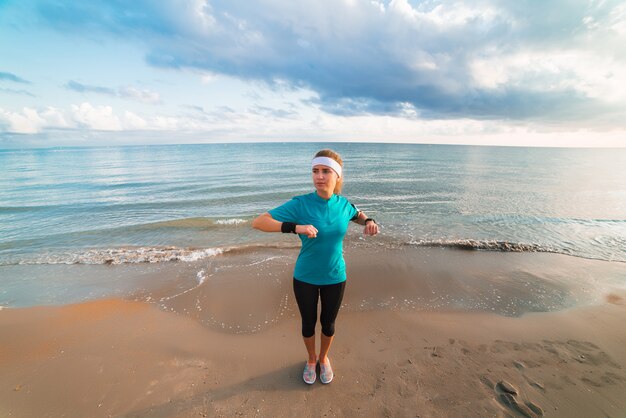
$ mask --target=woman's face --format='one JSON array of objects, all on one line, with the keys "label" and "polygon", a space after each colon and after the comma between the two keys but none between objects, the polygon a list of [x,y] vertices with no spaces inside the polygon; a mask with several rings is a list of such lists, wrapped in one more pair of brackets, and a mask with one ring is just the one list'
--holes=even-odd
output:
[{"label": "woman's face", "polygon": [[335,188],[336,183],[338,179],[338,175],[334,170],[327,166],[323,165],[315,165],[312,169],[312,177],[314,185],[317,191],[323,194],[328,195],[333,193]]}]

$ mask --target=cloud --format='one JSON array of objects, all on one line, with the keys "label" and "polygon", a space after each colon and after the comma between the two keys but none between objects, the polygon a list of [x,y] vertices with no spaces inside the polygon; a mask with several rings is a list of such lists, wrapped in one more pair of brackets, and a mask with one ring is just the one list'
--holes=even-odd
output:
[{"label": "cloud", "polygon": [[72,105],[71,108],[72,118],[82,127],[98,130],[108,130],[117,131],[122,129],[122,125],[120,120],[117,116],[113,114],[113,108],[110,106],[94,106],[87,102],[77,105]]},{"label": "cloud", "polygon": [[187,107],[180,114],[147,115],[107,106],[99,106],[84,102],[64,109],[52,108],[25,108],[15,112],[0,108],[0,142],[5,147],[65,145],[79,145],[157,143],[188,143],[250,141],[337,141],[427,143],[546,146],[601,146],[624,147],[625,129],[616,129],[604,131],[590,130],[584,126],[572,128],[556,127],[548,128],[539,124],[464,118],[448,119],[424,119],[410,114],[416,110],[409,104],[405,103],[402,116],[390,115],[359,115],[341,116],[301,107],[298,117],[281,118],[271,117],[252,108],[240,111],[225,107],[202,109]]},{"label": "cloud", "polygon": [[157,104],[161,102],[159,93],[153,92],[149,90],[140,90],[132,86],[127,86],[119,89],[118,93],[120,97],[133,99],[144,103],[153,104]]},{"label": "cloud", "polygon": [[40,127],[45,122],[32,108],[24,108],[21,113],[8,111],[0,108],[0,118],[4,121],[7,126],[7,131],[15,133],[30,134],[40,132]]},{"label": "cloud", "polygon": [[84,102],[79,104],[72,104],[66,110],[50,107],[36,109],[28,106],[17,112],[0,108],[0,133],[37,134],[62,129],[69,131],[78,131],[127,132],[136,131],[167,132],[181,134],[214,132],[218,130],[222,132],[245,132],[247,136],[252,132],[260,135],[264,132],[270,132],[282,129],[280,120],[292,129],[301,123],[296,119],[292,118],[294,111],[257,106],[241,112],[226,106],[220,106],[208,110],[195,106],[184,106],[185,109],[192,110],[177,115],[167,114],[147,115],[134,113],[128,110],[121,110],[109,105],[95,105],[89,102]]},{"label": "cloud", "polygon": [[0,108],[0,133],[35,134],[60,129],[78,131],[90,130],[97,131],[125,131],[148,130],[173,130],[184,128],[191,122],[191,126],[199,124],[193,122],[199,118],[187,118],[171,117],[159,115],[150,117],[142,116],[127,110],[116,112],[112,106],[104,105],[93,105],[87,101],[80,104],[72,104],[68,109],[59,109],[51,106],[40,108],[25,107],[20,111],[13,111]]},{"label": "cloud", "polygon": [[138,130],[152,128],[145,119],[129,111],[125,111],[122,116],[118,116],[111,106],[95,106],[87,102],[77,105],[71,105],[69,109],[60,109],[50,106],[38,109],[30,107],[25,107],[20,111],[12,111],[0,108],[0,124],[3,128],[0,132],[23,134],[35,134],[57,129],[72,130],[80,130],[86,128],[90,130],[103,131]]},{"label": "cloud", "polygon": [[182,105],[183,108],[189,109],[199,113],[204,114],[205,112],[204,108],[202,106],[194,105]]},{"label": "cloud", "polygon": [[71,90],[82,93],[95,93],[108,95],[115,96],[116,94],[115,90],[106,87],[90,85],[84,84],[71,80],[63,86],[69,90]]},{"label": "cloud", "polygon": [[94,93],[134,100],[150,104],[157,104],[161,102],[159,93],[153,92],[149,90],[141,90],[131,86],[120,87],[119,89],[115,90],[107,87],[92,85],[88,85],[77,82],[71,79],[64,87],[70,90],[82,93]]},{"label": "cloud", "polygon": [[218,75],[213,73],[208,72],[204,72],[201,76],[201,83],[204,84],[209,84],[217,80],[218,79]]},{"label": "cloud", "polygon": [[143,118],[129,111],[124,111],[124,124],[126,129],[135,130],[142,130],[148,128],[148,122]]},{"label": "cloud", "polygon": [[[610,108],[624,110],[624,99],[608,101],[593,91],[616,91],[614,85],[623,85],[626,51],[623,36],[626,26],[626,10],[620,1],[589,2],[581,0],[557,0],[549,2],[487,0],[422,2],[416,3],[405,0],[373,1],[306,0],[299,2],[269,0],[251,3],[243,0],[187,1],[171,0],[160,2],[40,2],[37,8],[40,18],[61,30],[107,33],[144,43],[149,51],[146,58],[154,66],[197,69],[208,75],[220,74],[262,81],[274,86],[278,80],[290,88],[306,88],[317,92],[322,110],[339,114],[402,113],[404,104],[410,104],[423,117],[432,118],[525,119],[548,120],[594,117]],[[608,66],[601,71],[587,71],[586,62],[605,62]],[[559,60],[566,54],[586,58],[577,63]],[[156,101],[153,96],[142,94],[143,100]],[[612,81],[601,75],[614,73]]]},{"label": "cloud", "polygon": [[408,102],[389,102],[381,101],[365,98],[329,98],[321,99],[318,97],[302,100],[306,104],[315,105],[325,112],[340,116],[378,115],[383,116],[402,116],[410,118],[414,118],[420,115],[415,106]]},{"label": "cloud", "polygon": [[45,128],[65,128],[69,126],[64,115],[60,110],[53,107],[49,107],[39,110],[28,107],[24,107],[21,112],[14,112],[0,108],[0,122],[4,122],[6,132],[25,134],[39,133]]},{"label": "cloud", "polygon": [[35,95],[28,91],[23,89],[19,89],[19,90],[14,89],[0,88],[0,92],[11,94],[22,95],[32,97],[36,97]]},{"label": "cloud", "polygon": [[[314,92],[316,97],[310,104],[335,115],[389,115],[435,119],[523,120],[551,122],[592,121],[607,113],[626,115],[626,100],[622,87],[626,82],[626,6],[620,1],[554,0],[549,2],[492,0],[442,1],[374,0],[264,0],[256,2],[233,0],[98,1],[84,2],[39,0],[31,7],[23,7],[24,13],[35,13],[39,21],[68,34],[89,34],[92,38],[112,36],[144,45],[147,51],[146,60],[153,66],[178,69],[190,68],[201,72],[203,83],[211,83],[220,75],[263,82],[276,89],[306,89]],[[160,103],[157,93],[126,87],[115,90],[104,87],[68,83],[68,88],[138,100],[147,103]]]},{"label": "cloud", "polygon": [[272,108],[265,106],[254,105],[248,111],[253,114],[263,116],[275,118],[288,118],[292,117],[297,116],[297,112],[291,111],[291,110]]},{"label": "cloud", "polygon": [[30,82],[12,73],[6,72],[0,72],[0,80],[6,80],[18,83],[28,84],[32,84]]}]

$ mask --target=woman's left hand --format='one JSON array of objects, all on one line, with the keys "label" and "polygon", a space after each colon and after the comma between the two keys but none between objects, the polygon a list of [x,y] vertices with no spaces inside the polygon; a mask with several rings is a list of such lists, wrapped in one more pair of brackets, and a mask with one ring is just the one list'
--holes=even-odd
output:
[{"label": "woman's left hand", "polygon": [[379,231],[379,227],[378,226],[374,221],[369,221],[365,226],[364,231],[364,235],[368,235],[372,236],[376,235]]}]

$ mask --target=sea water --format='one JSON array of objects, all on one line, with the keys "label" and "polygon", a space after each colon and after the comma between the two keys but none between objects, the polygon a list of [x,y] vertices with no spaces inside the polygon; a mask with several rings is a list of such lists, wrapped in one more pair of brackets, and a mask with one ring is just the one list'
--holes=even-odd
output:
[{"label": "sea water", "polygon": [[[361,227],[351,225],[345,246],[372,245],[390,248],[399,246],[444,247],[503,252],[545,252],[615,262],[626,262],[626,149],[579,149],[347,143],[238,143],[220,144],[0,150],[0,288],[12,278],[10,266],[154,264],[206,259],[244,247],[299,246],[298,239],[255,231],[250,226],[251,219],[299,194],[313,192],[310,161],[318,149],[333,148],[343,156],[345,184],[342,194],[381,225],[381,234],[373,240],[363,240]],[[13,295],[0,291],[0,305],[9,305]],[[11,281],[11,293],[20,287]]]}]

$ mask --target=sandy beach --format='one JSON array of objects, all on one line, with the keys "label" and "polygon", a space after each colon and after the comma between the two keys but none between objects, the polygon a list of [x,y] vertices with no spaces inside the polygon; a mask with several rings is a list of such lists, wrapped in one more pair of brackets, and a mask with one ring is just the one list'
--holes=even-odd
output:
[{"label": "sandy beach", "polygon": [[[194,417],[199,416],[330,416],[483,417],[487,416],[626,417],[626,328],[626,294],[621,290],[595,285],[596,293],[549,277],[570,273],[622,274],[622,263],[605,263],[547,254],[499,254],[441,250],[394,253],[405,260],[400,264],[392,255],[375,263],[365,250],[347,254],[350,279],[331,356],[336,375],[331,385],[306,385],[300,378],[305,358],[290,288],[290,263],[258,267],[239,254],[213,262],[233,266],[184,291],[180,281],[135,293],[134,297],[100,299],[78,304],[0,310],[0,415],[9,417],[64,416]],[[536,302],[545,290],[566,307],[540,310]],[[496,310],[477,302],[490,283],[495,286]],[[525,312],[513,307],[514,298],[534,301]],[[446,293],[450,301],[471,300],[473,305],[461,307],[444,303]],[[525,294],[523,283],[533,283],[528,277],[534,277],[537,285]],[[584,295],[587,303],[565,306]],[[405,294],[401,303],[392,303]]]}]

